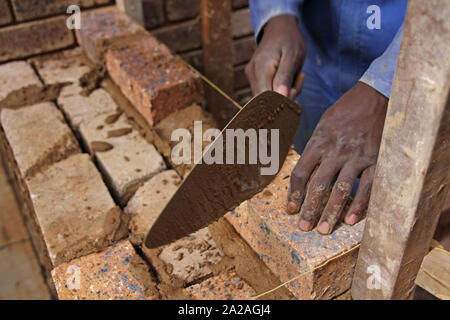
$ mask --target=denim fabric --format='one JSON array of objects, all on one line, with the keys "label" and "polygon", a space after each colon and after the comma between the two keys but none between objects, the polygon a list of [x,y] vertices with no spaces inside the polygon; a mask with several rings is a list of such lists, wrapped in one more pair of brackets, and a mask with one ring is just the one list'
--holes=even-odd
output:
[{"label": "denim fabric", "polygon": [[[302,153],[305,146],[324,111],[333,104],[347,91],[359,81],[363,82],[373,87],[385,96],[389,97],[401,39],[402,25],[406,12],[407,0],[277,0],[250,0],[251,17],[256,39],[259,40],[264,26],[272,17],[284,14],[294,15],[305,38],[307,47],[307,54],[303,70],[307,76],[302,92],[296,99],[303,107],[303,114],[295,142],[297,152]],[[369,7],[374,5],[378,6],[380,14],[380,29],[368,28],[368,20],[374,13]]]}]

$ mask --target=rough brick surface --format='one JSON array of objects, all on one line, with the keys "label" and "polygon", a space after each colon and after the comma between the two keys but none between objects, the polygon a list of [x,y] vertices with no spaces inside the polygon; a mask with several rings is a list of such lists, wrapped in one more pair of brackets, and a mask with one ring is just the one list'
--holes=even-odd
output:
[{"label": "rough brick surface", "polygon": [[[211,266],[219,263],[222,259],[223,255],[216,245],[210,234],[208,228],[204,228],[190,235],[161,248],[155,249],[150,249],[143,247],[143,252],[150,261],[162,279],[175,279],[180,280],[183,286],[187,284],[201,280],[206,277],[212,275],[212,271]],[[170,282],[175,285],[177,281],[171,280],[166,280],[166,282]]]},{"label": "rough brick surface", "polygon": [[[211,114],[207,112],[197,105],[193,105],[183,109],[182,109],[172,113],[155,126],[155,130],[159,137],[172,148],[180,141],[171,141],[172,132],[177,129],[181,128],[189,130],[193,137],[194,121],[201,121],[203,132],[211,128],[217,128],[218,126]],[[179,174],[184,177],[192,170],[194,164],[182,164],[174,166]],[[194,151],[191,154],[191,163],[194,163]],[[202,148],[205,148],[208,144],[207,142],[203,142]],[[192,139],[191,146],[192,150],[194,150],[194,142]]]},{"label": "rough brick surface", "polygon": [[200,72],[203,72],[203,54],[201,50],[194,50],[180,55],[183,59],[185,61],[195,68],[197,70]]},{"label": "rough brick surface", "polygon": [[175,21],[193,18],[199,15],[200,11],[200,1],[196,0],[166,0],[166,8],[167,16],[170,21]]},{"label": "rough brick surface", "polygon": [[156,175],[139,188],[135,194],[130,200],[124,211],[131,219],[129,224],[130,232],[130,240],[134,243],[141,244],[153,221],[157,218],[177,189],[181,182],[180,178],[174,170],[167,170]]},{"label": "rough brick surface", "polygon": [[11,243],[11,244],[0,248],[0,276],[0,299],[4,300],[8,299],[15,300],[29,299],[46,300],[51,298],[48,288],[45,283],[42,275],[40,266],[37,260],[30,241],[28,240]]},{"label": "rough brick surface", "polygon": [[[216,222],[209,225],[208,228],[216,244],[224,255],[221,267],[232,266],[238,275],[243,279],[258,293],[266,292],[282,284],[278,279],[264,263],[255,252],[241,236],[236,231],[230,223],[225,218],[221,218]],[[286,287],[282,287],[262,297],[265,300],[290,300],[295,298]]]},{"label": "rough brick surface", "polygon": [[[291,151],[283,167],[272,183],[263,191],[230,213],[226,217],[272,271],[283,282],[291,279],[301,273],[310,270],[345,251],[354,247],[360,242],[364,225],[364,221],[353,226],[339,224],[336,230],[329,236],[324,236],[315,231],[303,232],[298,228],[298,216],[290,216],[285,213],[285,208],[290,175],[299,157],[295,152]],[[357,255],[357,249],[313,272],[306,274],[286,287],[299,299],[329,299],[343,292],[350,287]]]},{"label": "rough brick surface", "polygon": [[41,1],[19,0],[11,0],[12,6],[15,16],[18,21],[22,21],[27,20],[44,17],[52,15],[66,13],[67,7],[73,4],[77,4],[83,7],[89,7],[95,5],[106,4],[112,1],[110,0],[80,0],[77,2],[70,0],[49,0]]},{"label": "rough brick surface", "polygon": [[57,17],[10,26],[0,29],[0,36],[0,62],[13,59],[22,58],[37,54],[65,48],[73,44],[75,40],[72,31],[67,28],[66,23],[66,16],[59,16]]},{"label": "rough brick surface", "polygon": [[7,0],[0,0],[0,25],[4,25],[9,23],[12,22],[13,18],[8,5]]},{"label": "rough brick surface", "polygon": [[67,86],[62,89],[57,101],[59,106],[62,108],[73,128],[77,129],[82,122],[93,118],[99,115],[118,111],[118,107],[117,105],[108,92],[103,89],[97,89],[95,90],[87,96],[81,95],[79,91],[83,90],[76,84]]},{"label": "rough brick surface", "polygon": [[150,29],[158,26],[164,23],[165,19],[164,14],[164,0],[116,0],[117,6],[134,20],[147,29]]},{"label": "rough brick surface", "polygon": [[145,29],[127,16],[114,6],[88,11],[81,14],[81,28],[76,30],[76,35],[78,42],[88,56],[93,62],[102,63],[107,49],[112,43],[141,34],[146,34]]},{"label": "rough brick surface", "polygon": [[59,266],[52,271],[52,276],[55,283],[59,299],[64,300],[114,300],[137,299],[157,299],[158,295],[151,277],[149,268],[145,263],[137,254],[129,241],[122,241],[97,253],[91,254],[71,261]]},{"label": "rough brick surface", "polygon": [[255,40],[254,40],[253,36],[249,37],[245,37],[234,42],[233,59],[233,65],[236,65],[244,63],[249,61],[251,58],[256,48]]},{"label": "rough brick surface", "polygon": [[35,94],[37,94],[43,90],[43,85],[34,71],[30,64],[24,61],[16,61],[0,65],[0,107],[24,104],[26,103],[28,98]]},{"label": "rough brick surface", "polygon": [[256,295],[256,293],[253,288],[248,285],[243,279],[239,278],[233,270],[221,273],[217,276],[213,277],[202,282],[189,287],[185,289],[187,295],[196,300],[247,300]]},{"label": "rough brick surface", "polygon": [[77,154],[57,163],[26,181],[29,190],[35,213],[38,222],[46,244],[48,252],[54,266],[101,249],[111,244],[125,235],[125,230],[122,212],[114,203],[99,173],[87,154]]},{"label": "rough brick surface", "polygon": [[1,112],[1,121],[5,134],[21,173],[22,177],[27,177],[32,176],[42,169],[54,163],[80,151],[79,146],[69,127],[65,122],[63,116],[53,103],[48,102],[13,110],[4,108]]},{"label": "rough brick surface", "polygon": [[182,52],[199,48],[201,47],[201,27],[199,18],[194,20],[172,25],[167,26],[156,30],[151,33],[161,41],[163,42],[173,51],[178,52]]},{"label": "rough brick surface", "polygon": [[247,8],[236,11],[232,15],[232,33],[233,37],[240,37],[253,34],[253,29],[251,24],[250,15],[250,10]]},{"label": "rough brick surface", "polygon": [[186,66],[181,60],[172,58],[164,53],[165,47],[159,49],[155,45],[155,41],[149,37],[128,43],[122,47],[109,50],[107,56],[107,68],[111,77],[120,88],[124,94],[134,105],[151,126],[156,124],[171,113],[194,103],[200,103],[203,98],[203,90],[200,77]]},{"label": "rough brick surface", "polygon": [[31,60],[36,68],[41,78],[47,86],[48,85],[63,83],[78,83],[79,79],[85,74],[91,70],[82,59],[82,50],[78,46],[77,48],[60,52],[56,54],[51,54],[44,56],[40,56]]},{"label": "rough brick surface", "polygon": [[95,157],[101,170],[106,178],[107,183],[112,189],[115,196],[121,204],[125,204],[141,184],[159,172],[166,168],[164,160],[152,144],[148,143],[130,123],[126,115],[116,112],[104,114],[83,122],[80,126],[80,133],[88,149]]},{"label": "rough brick surface", "polygon": [[247,0],[232,0],[232,5],[233,9],[236,9],[244,7],[249,5],[249,1]]}]

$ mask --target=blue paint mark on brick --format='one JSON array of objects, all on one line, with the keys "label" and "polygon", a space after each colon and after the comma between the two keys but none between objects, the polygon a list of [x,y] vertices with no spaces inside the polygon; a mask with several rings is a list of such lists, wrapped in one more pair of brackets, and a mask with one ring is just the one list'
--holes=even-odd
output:
[{"label": "blue paint mark on brick", "polygon": [[292,251],[291,252],[291,256],[294,262],[298,264],[300,264],[300,260],[298,256],[296,251],[294,250]]}]

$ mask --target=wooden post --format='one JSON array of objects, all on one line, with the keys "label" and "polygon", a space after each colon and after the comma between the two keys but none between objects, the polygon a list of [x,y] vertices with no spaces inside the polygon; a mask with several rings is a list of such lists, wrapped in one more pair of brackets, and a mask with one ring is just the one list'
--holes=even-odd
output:
[{"label": "wooden post", "polygon": [[402,42],[382,139],[362,243],[357,263],[352,289],[353,299],[404,299],[411,298],[414,292],[414,282],[423,258],[427,253],[446,197],[449,190],[450,176],[450,109],[449,102],[450,68],[450,4],[435,0],[428,1],[410,0],[405,21]]},{"label": "wooden post", "polygon": [[[201,0],[202,41],[203,50],[204,72],[205,76],[209,79],[229,96],[233,93],[233,66],[232,62],[233,54],[232,27],[232,13],[231,0]],[[205,91],[208,104],[208,108],[222,127],[225,125],[238,110],[225,99],[217,94],[217,91],[207,86]]]}]

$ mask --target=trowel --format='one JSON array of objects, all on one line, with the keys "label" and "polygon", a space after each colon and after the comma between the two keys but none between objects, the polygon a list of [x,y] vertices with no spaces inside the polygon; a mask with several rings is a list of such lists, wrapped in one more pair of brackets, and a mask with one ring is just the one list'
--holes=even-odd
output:
[{"label": "trowel", "polygon": [[[203,158],[207,154],[211,155],[211,150],[222,150],[224,156],[231,151],[237,154],[238,143],[227,143],[227,130],[242,129],[245,133],[249,128],[257,132],[258,151],[264,147],[269,154],[272,149],[271,144],[278,143],[278,150],[278,166],[275,172],[267,173],[268,164],[263,162],[261,157],[257,157],[256,163],[250,159],[249,152],[255,151],[255,142],[251,143],[246,138],[245,149],[245,161],[234,161],[228,165],[224,159],[223,164],[217,163],[208,164],[203,161],[198,161],[178,189],[159,216],[150,222],[150,229],[145,240],[145,245],[150,248],[155,248],[172,242],[190,234],[204,227],[217,220],[225,214],[263,190],[274,178],[282,166],[292,144],[300,122],[301,108],[297,103],[273,91],[265,91],[252,99],[243,107],[239,111],[225,127],[220,134],[204,151]],[[278,129],[278,140],[269,134],[274,129]],[[268,138],[267,143],[262,142],[264,132]],[[227,150],[228,145],[233,145],[233,150]],[[234,138],[231,134],[229,140]]]}]

